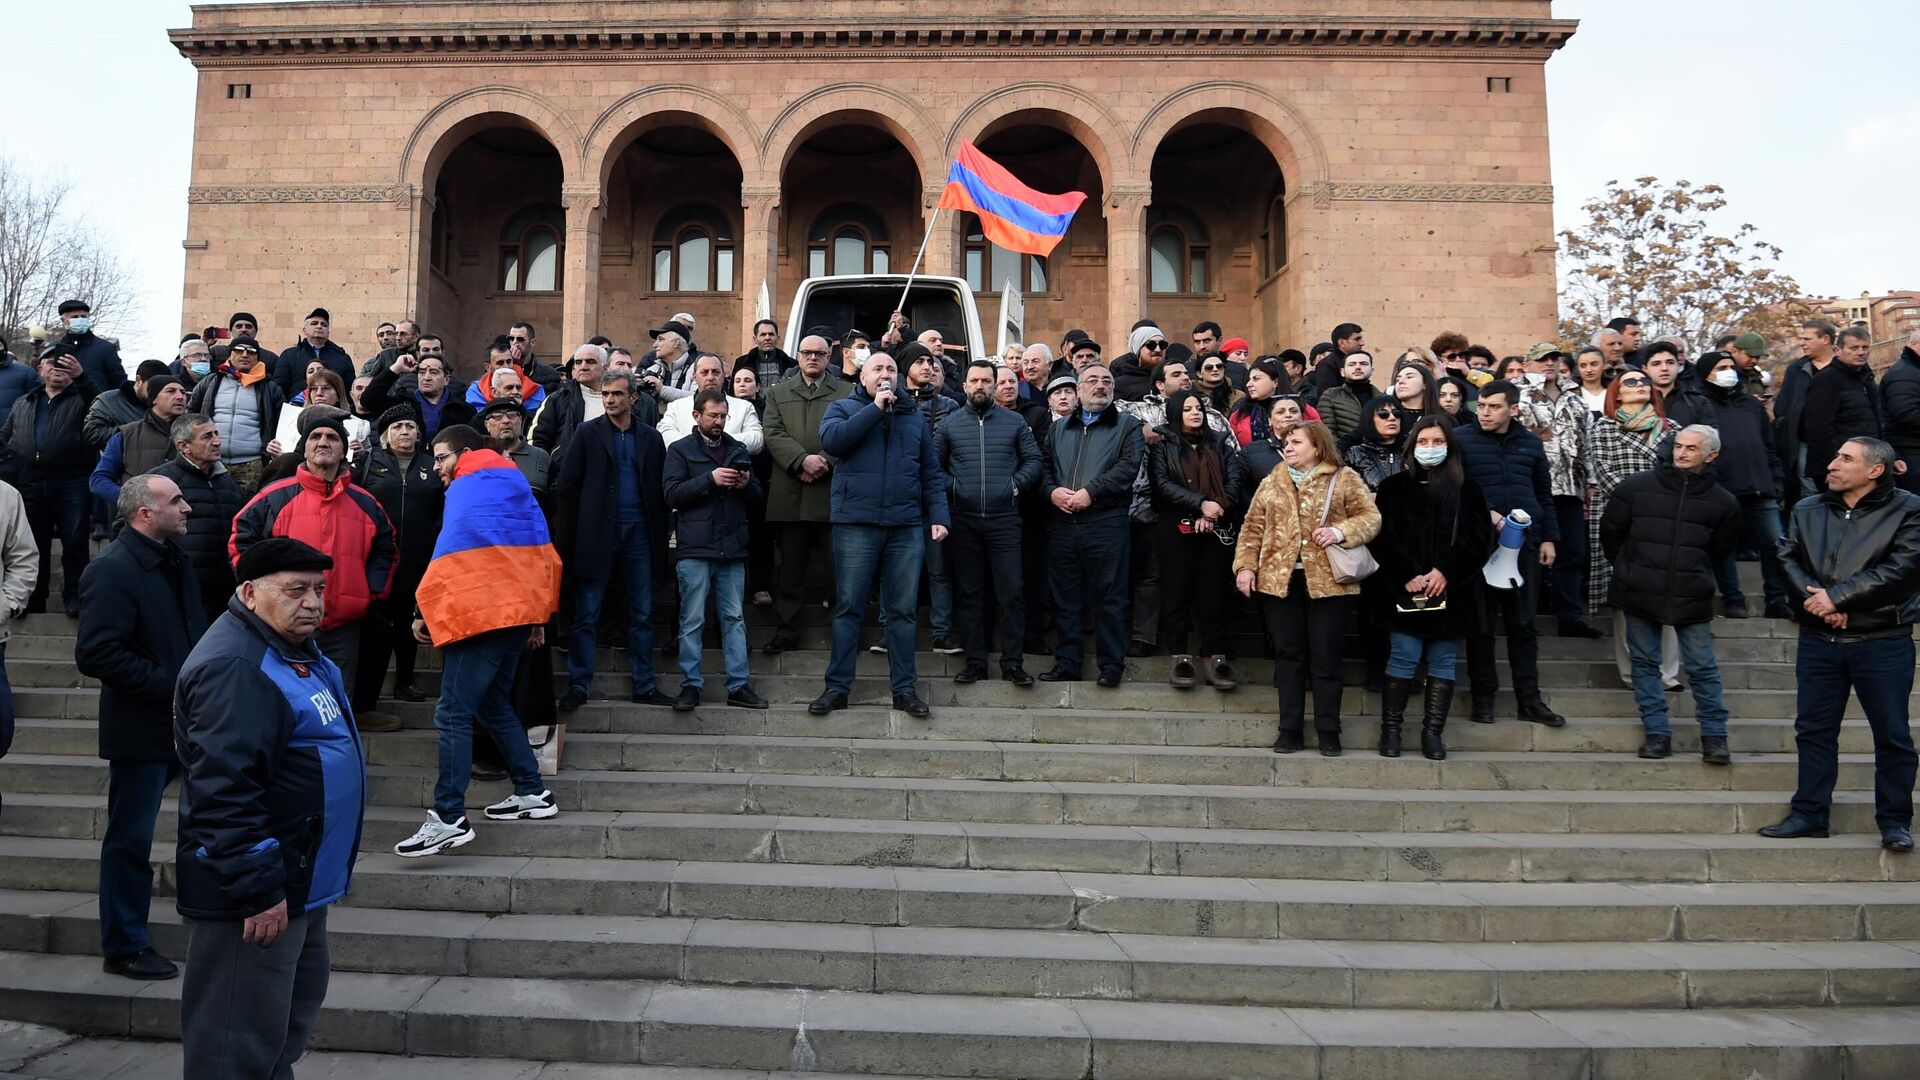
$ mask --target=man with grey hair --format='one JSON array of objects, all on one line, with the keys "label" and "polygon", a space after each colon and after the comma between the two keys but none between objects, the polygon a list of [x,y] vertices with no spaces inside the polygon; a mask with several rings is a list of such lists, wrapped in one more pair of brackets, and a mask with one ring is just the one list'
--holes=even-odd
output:
[{"label": "man with grey hair", "polygon": [[204,414],[189,413],[174,420],[169,437],[176,455],[153,469],[146,475],[166,477],[178,486],[191,510],[182,544],[192,564],[209,626],[225,609],[236,585],[228,548],[234,518],[248,500],[221,462],[221,436],[214,419]]},{"label": "man with grey hair", "polygon": [[640,370],[652,373],[658,380],[658,385],[649,387],[664,405],[693,395],[693,362],[696,356],[692,346],[692,326],[677,319],[670,319],[660,327],[647,331],[653,342],[653,350],[639,365]]},{"label": "man with grey hair", "polygon": [[1054,356],[1050,347],[1043,343],[1037,343],[1026,347],[1022,353],[1018,367],[1020,379],[1018,392],[1021,403],[1031,402],[1045,406],[1046,398],[1045,387],[1054,363]]},{"label": "man with grey hair", "polygon": [[1721,681],[1712,647],[1711,625],[1716,586],[1713,568],[1733,550],[1742,533],[1739,502],[1716,484],[1708,469],[1721,448],[1715,428],[1698,424],[1686,427],[1675,436],[1672,462],[1626,478],[1609,497],[1600,525],[1601,547],[1615,568],[1608,601],[1624,615],[1633,687],[1646,735],[1638,756],[1649,759],[1667,758],[1672,753],[1672,733],[1661,670],[1663,628],[1672,628],[1694,700],[1701,733],[1702,760],[1710,764],[1728,765],[1727,710],[1722,702]]},{"label": "man with grey hair", "polygon": [[[562,457],[579,426],[604,414],[605,409],[600,387],[610,356],[608,348],[588,342],[573,350],[566,368],[566,382],[549,396],[531,421],[528,442],[556,458]],[[658,421],[657,408],[651,395],[639,394],[630,404],[635,421],[653,427]]]},{"label": "man with grey hair", "polygon": [[1772,838],[1825,837],[1838,767],[1838,735],[1849,693],[1856,694],[1875,738],[1875,816],[1884,849],[1899,853],[1912,852],[1912,800],[1917,760],[1909,725],[1909,701],[1915,674],[1914,624],[1920,621],[1920,497],[1896,488],[1890,475],[1897,457],[1892,446],[1878,439],[1856,437],[1843,442],[1826,468],[1825,491],[1797,502],[1790,515],[1781,559],[1797,600],[1795,616],[1801,627],[1796,654],[1798,781],[1788,817],[1759,831]]}]

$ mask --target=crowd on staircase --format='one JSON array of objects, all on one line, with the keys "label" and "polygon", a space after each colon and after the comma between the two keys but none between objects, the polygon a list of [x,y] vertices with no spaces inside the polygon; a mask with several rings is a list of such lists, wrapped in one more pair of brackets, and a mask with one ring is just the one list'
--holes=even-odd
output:
[{"label": "crowd on staircase", "polygon": [[[1876,821],[1888,850],[1909,851],[1916,758],[1907,720],[1920,601],[1920,338],[1876,381],[1863,331],[1809,320],[1776,388],[1760,333],[1731,334],[1701,354],[1620,318],[1571,353],[1547,342],[1505,359],[1451,331],[1377,366],[1359,325],[1342,322],[1320,346],[1263,355],[1206,321],[1182,344],[1142,319],[1114,358],[1086,333],[971,357],[933,330],[809,328],[789,357],[769,320],[731,363],[696,345],[694,317],[676,313],[632,350],[598,337],[543,363],[532,324],[518,321],[468,364],[410,319],[381,325],[374,355],[356,364],[316,308],[286,351],[264,349],[256,317],[242,311],[133,373],[73,300],[35,362],[0,355],[0,586],[13,617],[47,610],[58,539],[65,612],[77,620],[75,664],[101,684],[100,753],[111,765],[100,873],[101,946],[108,972],[144,980],[178,974],[146,938],[151,846],[164,790],[180,780],[179,907],[192,926],[185,1035],[190,1075],[273,1075],[303,1050],[326,985],[326,907],[345,893],[362,825],[364,737],[400,727],[380,698],[435,702],[440,774],[426,822],[394,852],[431,857],[472,841],[465,794],[476,767],[510,778],[514,794],[482,811],[490,820],[545,819],[560,812],[527,736],[591,700],[602,635],[624,655],[631,703],[689,712],[702,706],[708,631],[720,641],[726,707],[760,710],[744,612],[765,607],[775,625],[763,656],[800,649],[808,607],[831,607],[830,650],[813,716],[851,706],[860,651],[885,653],[892,708],[927,719],[915,662],[923,587],[933,650],[964,658],[954,682],[1002,681],[1123,685],[1130,662],[1162,655],[1173,688],[1238,692],[1233,628],[1257,620],[1273,659],[1278,754],[1305,750],[1309,710],[1318,753],[1342,755],[1344,668],[1357,657],[1381,696],[1376,752],[1398,758],[1411,709],[1423,757],[1441,761],[1463,657],[1470,722],[1494,723],[1499,630],[1521,720],[1563,727],[1539,675],[1538,619],[1569,637],[1603,637],[1593,617],[1608,608],[1619,671],[1641,710],[1644,759],[1673,753],[1669,694],[1692,693],[1705,762],[1725,766],[1733,752],[1712,641],[1715,615],[1797,623],[1799,791],[1768,837],[1827,836],[1842,711],[1856,694],[1876,737]],[[679,680],[668,694],[656,669],[655,616],[672,589]],[[1743,552],[1759,561],[1764,600],[1750,605],[1737,570]],[[441,650],[437,696],[419,685],[420,647]],[[13,716],[0,665],[0,754]],[[864,638],[868,599],[878,599],[879,638]]]}]

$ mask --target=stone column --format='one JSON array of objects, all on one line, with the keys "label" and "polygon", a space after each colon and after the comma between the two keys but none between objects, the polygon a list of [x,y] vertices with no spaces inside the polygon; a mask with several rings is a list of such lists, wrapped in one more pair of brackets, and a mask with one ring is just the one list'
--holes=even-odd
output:
[{"label": "stone column", "polygon": [[569,349],[597,333],[601,232],[604,215],[599,185],[567,185],[562,192],[566,218],[565,260],[563,290],[562,343]]},{"label": "stone column", "polygon": [[409,232],[407,239],[408,269],[405,285],[406,292],[401,309],[423,325],[440,325],[437,313],[425,310],[424,306],[431,293],[430,283],[431,265],[431,232],[435,201],[431,194],[417,185],[408,184],[398,189],[396,203],[405,214]]},{"label": "stone column", "polygon": [[743,232],[736,268],[736,283],[740,299],[740,326],[743,334],[750,334],[751,327],[758,317],[757,309],[762,283],[766,285],[770,299],[769,317],[781,322],[783,333],[786,308],[779,290],[777,255],[778,250],[780,188],[777,181],[772,183],[743,183],[741,190]]},{"label": "stone column", "polygon": [[1108,290],[1108,324],[1101,339],[1107,358],[1126,352],[1127,329],[1141,317],[1145,307],[1146,276],[1145,265],[1147,242],[1145,226],[1146,209],[1151,200],[1150,184],[1117,185],[1106,201]]}]

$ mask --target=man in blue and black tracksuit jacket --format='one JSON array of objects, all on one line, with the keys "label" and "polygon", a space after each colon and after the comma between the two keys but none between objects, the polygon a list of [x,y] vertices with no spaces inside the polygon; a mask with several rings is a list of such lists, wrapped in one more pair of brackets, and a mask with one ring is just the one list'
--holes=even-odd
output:
[{"label": "man in blue and black tracksuit jacket", "polygon": [[236,564],[236,597],[188,656],[181,670],[174,699],[175,735],[183,770],[177,852],[178,910],[189,922],[188,962],[182,999],[184,1075],[256,1080],[285,1076],[305,1049],[327,989],[330,967],[326,928],[327,906],[346,896],[359,840],[366,788],[362,752],[340,671],[313,643],[324,612],[325,574],[333,559],[300,541],[277,536],[252,545]]}]

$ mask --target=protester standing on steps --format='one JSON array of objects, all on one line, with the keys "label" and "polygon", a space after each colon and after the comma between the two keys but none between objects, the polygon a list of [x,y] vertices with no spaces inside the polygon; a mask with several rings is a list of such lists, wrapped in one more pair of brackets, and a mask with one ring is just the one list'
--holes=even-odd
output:
[{"label": "protester standing on steps", "polygon": [[12,694],[5,667],[5,646],[11,631],[11,623],[25,614],[38,572],[38,550],[28,523],[25,505],[20,493],[9,484],[0,480],[0,604],[4,604],[6,620],[0,623],[0,758],[4,758],[13,740],[15,720]]},{"label": "protester standing on steps", "polygon": [[173,694],[174,733],[183,766],[176,860],[177,908],[188,924],[188,959],[181,999],[183,1076],[230,1080],[276,1080],[292,1076],[292,1065],[305,1051],[330,980],[326,909],[349,891],[365,803],[363,751],[340,670],[316,646],[333,558],[295,539],[273,536],[250,546],[235,566],[240,585],[230,605],[187,657]]},{"label": "protester standing on steps", "polygon": [[762,652],[771,655],[796,648],[799,643],[799,615],[804,597],[804,587],[816,561],[830,550],[831,474],[834,462],[820,448],[820,423],[830,405],[850,393],[850,383],[827,376],[830,345],[824,336],[811,334],[800,339],[796,373],[767,390],[763,435],[771,466],[766,515],[769,525],[777,530],[778,560],[775,606],[778,626]]},{"label": "protester standing on steps", "polygon": [[[1166,399],[1167,418],[1147,456],[1149,485],[1156,518],[1155,532],[1161,581],[1162,635],[1169,657],[1169,682],[1178,689],[1192,689],[1198,678],[1224,692],[1237,688],[1237,678],[1226,654],[1234,530],[1246,497],[1246,467],[1233,433],[1209,429],[1205,397],[1199,390],[1179,390]],[[1199,657],[1185,653],[1191,631],[1198,633]]]},{"label": "protester standing on steps", "polygon": [[899,384],[895,363],[888,354],[875,352],[863,365],[856,390],[827,407],[819,432],[821,450],[832,457],[832,545],[836,590],[832,629],[832,653],[823,694],[809,706],[810,715],[825,715],[848,705],[854,677],[861,616],[877,575],[880,603],[888,616],[887,641],[893,707],[923,720],[932,710],[917,694],[915,600],[926,541],[944,541],[950,529],[946,479],[935,454],[927,415]]},{"label": "protester standing on steps", "polygon": [[1796,655],[1798,782],[1788,817],[1759,831],[1772,838],[1827,837],[1832,792],[1838,776],[1838,736],[1850,688],[1857,696],[1875,736],[1875,817],[1885,849],[1903,853],[1913,851],[1911,832],[1917,759],[1909,725],[1909,701],[1915,674],[1914,624],[1920,621],[1920,497],[1898,489],[1891,474],[1897,456],[1891,445],[1877,439],[1857,438],[1844,442],[1828,466],[1824,492],[1799,501],[1791,513],[1781,559],[1798,601],[1796,619],[1801,627]]},{"label": "protester standing on steps", "polygon": [[[1590,608],[1596,610],[1611,596],[1612,564],[1600,546],[1599,525],[1614,488],[1626,478],[1655,467],[1659,460],[1658,448],[1679,430],[1679,426],[1665,417],[1663,399],[1653,383],[1654,373],[1634,370],[1624,374],[1609,386],[1603,416],[1594,419],[1589,427],[1586,469],[1591,485],[1588,522],[1589,580]],[[1662,680],[1667,689],[1677,689],[1681,652],[1672,628],[1664,628],[1662,633]],[[1615,607],[1613,617],[1614,643],[1617,669],[1624,684],[1633,687],[1624,612]],[[1665,345],[1655,357],[1657,367],[1665,368],[1674,358]]]},{"label": "protester standing on steps", "polygon": [[424,857],[462,846],[475,837],[465,813],[476,728],[483,726],[505,758],[514,793],[483,811],[492,820],[547,819],[559,813],[553,795],[542,782],[539,766],[509,696],[522,656],[544,643],[545,625],[558,606],[561,564],[550,540],[545,518],[519,468],[486,445],[483,435],[467,425],[444,427],[431,443],[432,466],[445,488],[445,518],[417,592],[417,611],[410,628],[416,642],[442,650],[442,682],[434,717],[439,751],[434,806],[417,832],[393,848],[399,857]]},{"label": "protester standing on steps", "polygon": [[220,460],[221,448],[219,432],[213,420],[206,415],[189,413],[173,421],[169,436],[175,447],[175,456],[154,468],[148,475],[166,477],[179,487],[191,510],[182,544],[192,564],[208,626],[224,612],[236,586],[227,548],[234,518],[247,501]]},{"label": "protester standing on steps", "polygon": [[1674,441],[1672,462],[1626,478],[1615,487],[1601,520],[1599,537],[1606,557],[1614,566],[1609,601],[1622,618],[1632,663],[1632,684],[1646,735],[1638,756],[1655,760],[1670,756],[1672,732],[1661,673],[1663,629],[1671,628],[1693,696],[1700,728],[1703,760],[1710,764],[1729,765],[1726,708],[1722,702],[1721,679],[1712,648],[1714,568],[1734,551],[1741,531],[1739,502],[1715,482],[1709,469],[1722,448],[1714,427],[1697,423],[1680,431]]},{"label": "protester standing on steps", "polygon": [[1382,482],[1376,498],[1381,520],[1379,539],[1372,545],[1387,594],[1386,623],[1390,633],[1378,752],[1385,757],[1400,757],[1405,708],[1415,698],[1413,678],[1422,662],[1427,666],[1420,750],[1428,760],[1445,760],[1444,731],[1456,685],[1459,641],[1478,627],[1481,571],[1494,540],[1482,489],[1465,473],[1450,420],[1429,414],[1413,424],[1402,469]]},{"label": "protester standing on steps", "polygon": [[173,685],[185,660],[207,625],[193,566],[179,542],[186,534],[191,508],[173,480],[143,475],[130,479],[117,495],[116,512],[126,527],[89,566],[80,582],[80,614],[74,656],[80,673],[100,680],[99,753],[108,763],[108,816],[100,852],[99,913],[104,971],[141,980],[172,979],[178,968],[153,949],[146,927],[154,877],[149,858],[163,792],[179,771],[172,729]]}]

